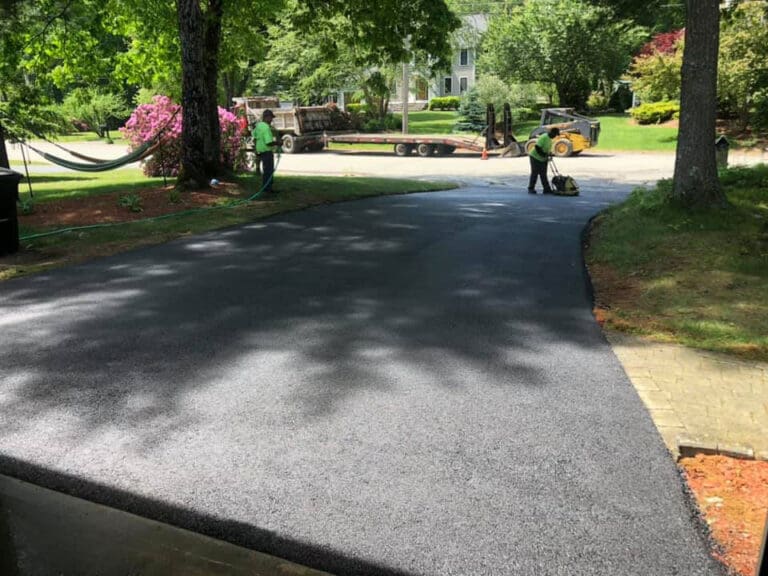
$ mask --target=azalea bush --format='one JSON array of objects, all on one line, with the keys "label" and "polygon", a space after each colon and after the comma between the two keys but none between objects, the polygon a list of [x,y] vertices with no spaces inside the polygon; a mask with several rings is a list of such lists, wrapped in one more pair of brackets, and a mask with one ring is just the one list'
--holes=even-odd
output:
[{"label": "azalea bush", "polygon": [[[168,96],[154,96],[151,103],[139,105],[121,130],[133,150],[159,135],[159,146],[149,158],[143,161],[143,171],[148,176],[177,176],[180,168],[182,143],[181,139],[182,127],[182,115],[181,106],[174,103]],[[234,114],[222,108],[218,108],[221,133],[221,163],[227,168],[237,171],[245,167],[245,152],[242,146],[243,133]]]}]

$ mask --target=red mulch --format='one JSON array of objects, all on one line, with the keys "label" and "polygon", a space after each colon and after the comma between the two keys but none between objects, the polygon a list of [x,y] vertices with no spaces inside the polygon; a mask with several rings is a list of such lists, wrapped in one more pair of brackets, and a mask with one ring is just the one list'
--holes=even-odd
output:
[{"label": "red mulch", "polygon": [[[83,197],[42,202],[35,205],[34,214],[25,215],[19,214],[19,224],[37,228],[54,228],[138,220],[201,207],[215,205],[223,198],[239,199],[240,189],[234,184],[222,183],[210,189],[180,193],[180,202],[173,203],[170,198],[172,187],[147,188],[128,193],[119,192]],[[119,203],[120,197],[135,194],[141,198],[141,212],[134,212]]]},{"label": "red mulch", "polygon": [[719,455],[712,456],[698,455],[694,457],[681,459],[680,464],[686,472],[688,482],[714,538],[723,547],[722,561],[736,572],[744,576],[756,576],[756,570],[766,519],[768,515],[768,461],[757,461],[737,459]]}]

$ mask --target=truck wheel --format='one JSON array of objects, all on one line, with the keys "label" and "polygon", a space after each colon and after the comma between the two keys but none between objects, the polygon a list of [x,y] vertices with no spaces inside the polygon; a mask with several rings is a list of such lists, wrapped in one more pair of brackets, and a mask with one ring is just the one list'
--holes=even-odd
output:
[{"label": "truck wheel", "polygon": [[394,147],[394,151],[396,155],[402,157],[411,155],[413,148],[411,145],[404,143],[397,143]]},{"label": "truck wheel", "polygon": [[417,146],[417,154],[421,157],[428,157],[434,155],[434,146],[426,143],[422,143]]},{"label": "truck wheel", "polygon": [[282,150],[284,153],[291,154],[297,152],[296,146],[296,142],[294,136],[289,134],[287,134],[282,137]]},{"label": "truck wheel", "polygon": [[534,148],[536,144],[537,140],[537,139],[534,138],[527,141],[525,145],[525,150],[526,154],[530,154],[530,153]]},{"label": "truck wheel", "polygon": [[553,154],[558,157],[567,157],[571,155],[573,151],[573,146],[570,140],[564,139],[559,139],[554,142],[553,147]]}]

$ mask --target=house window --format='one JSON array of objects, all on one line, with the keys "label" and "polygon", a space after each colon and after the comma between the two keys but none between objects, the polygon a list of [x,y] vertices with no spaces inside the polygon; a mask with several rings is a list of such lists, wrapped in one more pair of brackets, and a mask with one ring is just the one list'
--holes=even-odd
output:
[{"label": "house window", "polygon": [[451,94],[452,92],[452,78],[450,77],[445,77],[444,80],[444,93],[447,94]]},{"label": "house window", "polygon": [[468,64],[468,49],[461,49],[460,54],[460,65],[463,66],[467,66]]},{"label": "house window", "polygon": [[465,77],[461,77],[460,80],[460,93],[462,94],[466,92],[467,90],[467,78]]}]

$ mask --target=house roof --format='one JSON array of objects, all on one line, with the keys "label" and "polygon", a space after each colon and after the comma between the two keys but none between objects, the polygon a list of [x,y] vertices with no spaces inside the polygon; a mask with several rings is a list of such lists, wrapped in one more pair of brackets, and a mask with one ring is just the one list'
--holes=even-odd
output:
[{"label": "house roof", "polygon": [[479,33],[483,33],[487,31],[489,18],[487,14],[477,13],[479,14],[469,14],[461,17],[464,27],[472,29]]}]

